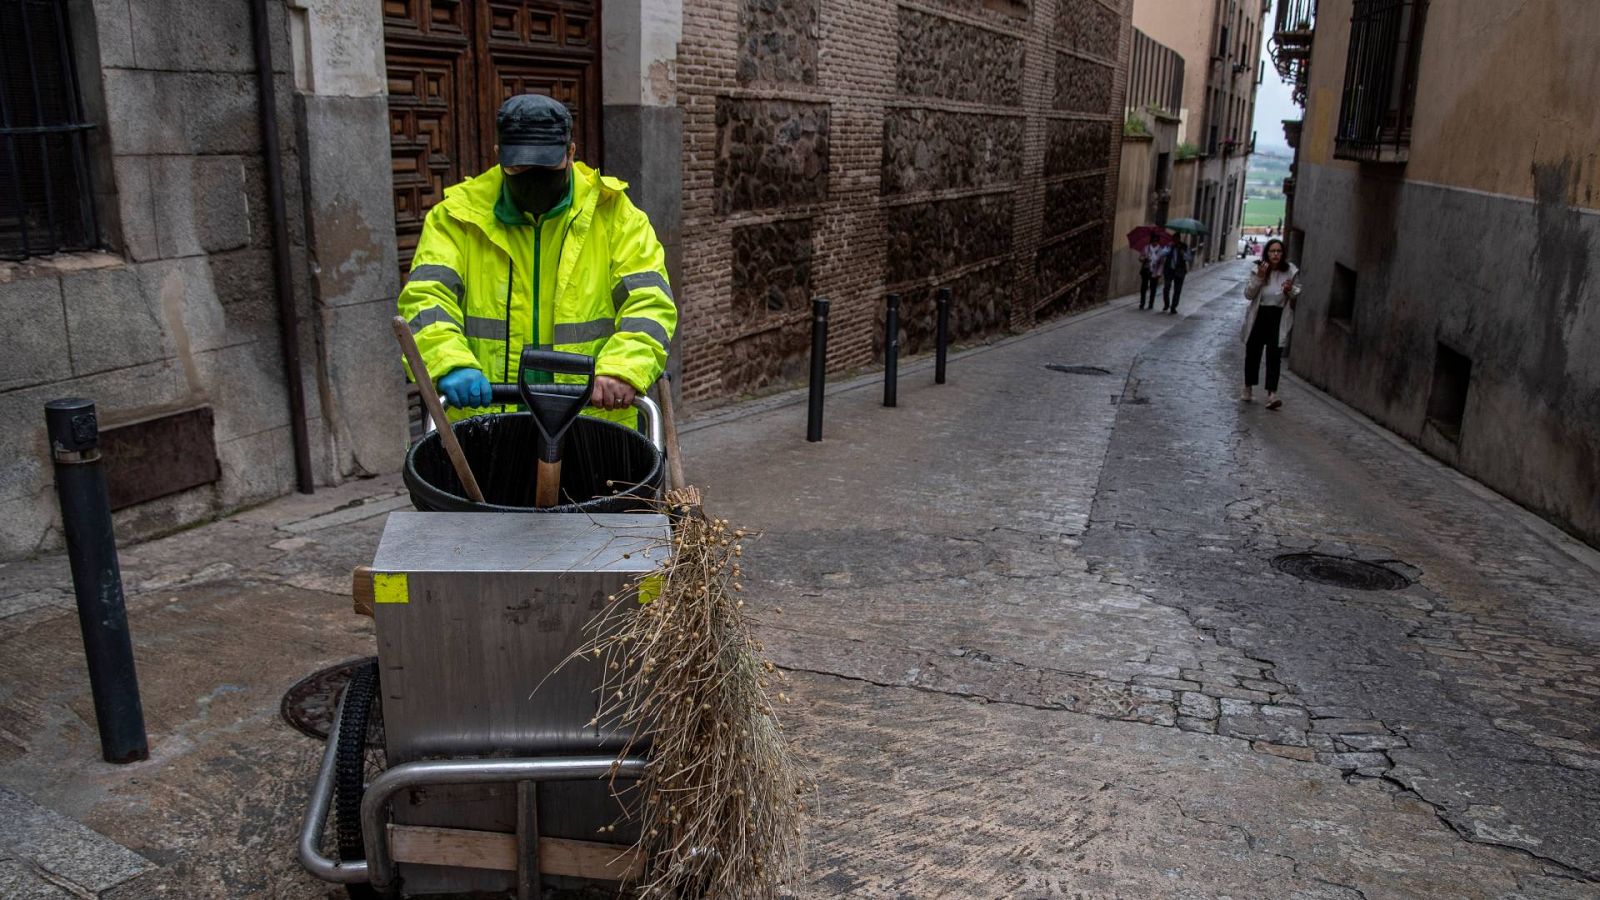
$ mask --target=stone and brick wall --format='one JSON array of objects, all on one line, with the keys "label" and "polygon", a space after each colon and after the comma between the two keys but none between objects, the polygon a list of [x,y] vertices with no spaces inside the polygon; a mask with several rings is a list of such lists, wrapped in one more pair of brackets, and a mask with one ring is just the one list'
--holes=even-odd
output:
[{"label": "stone and brick wall", "polygon": [[1104,300],[1117,172],[1131,9],[1125,0],[685,0],[677,74],[683,121],[683,263],[677,280],[684,391],[691,401],[714,402],[804,376],[809,342],[809,299],[819,295],[832,299],[829,368],[842,370],[871,364],[881,353],[881,317],[886,294],[902,295],[903,346],[914,354],[931,348],[935,295],[941,286],[953,290],[952,333],[961,340],[1027,327],[1043,315]]},{"label": "stone and brick wall", "polygon": [[[115,4],[70,0],[66,6],[85,109],[90,117],[94,184],[104,249],[0,263],[0,310],[24,331],[0,365],[0,410],[11,424],[0,439],[0,560],[56,549],[62,542],[43,423],[45,401],[77,395],[96,401],[103,429],[209,406],[212,442],[172,444],[181,454],[216,454],[218,480],[131,506],[115,515],[119,540],[131,540],[205,519],[294,490],[296,478],[275,285],[272,222],[258,116],[257,77],[248,4],[213,4],[199,0],[138,0]],[[405,436],[403,382],[387,332],[395,281],[393,222],[385,160],[388,150],[378,20],[360,0],[321,3],[300,29],[316,31],[346,13],[379,41],[375,49],[337,40],[316,56],[292,52],[289,17],[304,17],[305,4],[268,3],[293,281],[301,325],[302,380],[314,478],[319,483],[397,468]],[[361,80],[347,73],[363,65],[371,71]],[[366,48],[362,61],[340,60]]]}]

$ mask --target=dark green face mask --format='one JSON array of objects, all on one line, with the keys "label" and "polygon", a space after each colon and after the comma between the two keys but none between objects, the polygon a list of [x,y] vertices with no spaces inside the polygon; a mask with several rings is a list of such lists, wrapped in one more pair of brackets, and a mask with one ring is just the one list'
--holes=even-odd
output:
[{"label": "dark green face mask", "polygon": [[508,196],[519,210],[533,216],[541,216],[557,205],[566,196],[569,180],[569,170],[533,167],[515,174],[505,173],[504,178]]}]

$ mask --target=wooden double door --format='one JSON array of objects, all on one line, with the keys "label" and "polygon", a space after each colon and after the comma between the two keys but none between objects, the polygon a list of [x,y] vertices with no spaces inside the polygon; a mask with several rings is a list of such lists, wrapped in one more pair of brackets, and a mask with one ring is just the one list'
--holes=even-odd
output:
[{"label": "wooden double door", "polygon": [[425,216],[449,186],[494,165],[495,113],[504,99],[520,93],[543,93],[564,102],[572,112],[579,159],[600,162],[600,0],[383,0],[396,231],[402,280],[408,269]]}]

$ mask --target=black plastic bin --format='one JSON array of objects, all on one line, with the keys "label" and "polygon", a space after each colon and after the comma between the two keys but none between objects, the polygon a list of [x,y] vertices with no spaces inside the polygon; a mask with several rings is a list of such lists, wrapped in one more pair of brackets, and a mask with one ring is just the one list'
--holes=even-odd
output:
[{"label": "black plastic bin", "polygon": [[581,415],[566,433],[562,453],[561,490],[562,504],[543,508],[534,507],[536,461],[542,440],[528,412],[480,415],[454,423],[454,430],[486,502],[469,501],[436,432],[430,433],[411,447],[402,473],[414,506],[419,511],[601,513],[648,511],[659,495],[664,470],[662,455],[642,433],[617,423]]}]

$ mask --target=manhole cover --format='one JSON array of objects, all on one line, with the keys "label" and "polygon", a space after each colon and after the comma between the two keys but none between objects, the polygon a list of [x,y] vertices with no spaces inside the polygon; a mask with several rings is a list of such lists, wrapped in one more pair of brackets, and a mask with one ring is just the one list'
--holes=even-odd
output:
[{"label": "manhole cover", "polygon": [[1351,558],[1314,553],[1291,553],[1277,556],[1270,561],[1273,568],[1302,580],[1357,590],[1398,590],[1410,586],[1411,580],[1398,572],[1381,565]]},{"label": "manhole cover", "polygon": [[[291,687],[282,700],[280,711],[286,722],[306,735],[322,740],[326,739],[331,729],[339,698],[354,671],[370,662],[372,657],[364,657],[340,663],[313,673]],[[369,744],[375,738],[369,734]]]},{"label": "manhole cover", "polygon": [[1071,374],[1102,376],[1111,375],[1110,370],[1096,366],[1076,365],[1046,364],[1045,368],[1054,371]]}]

